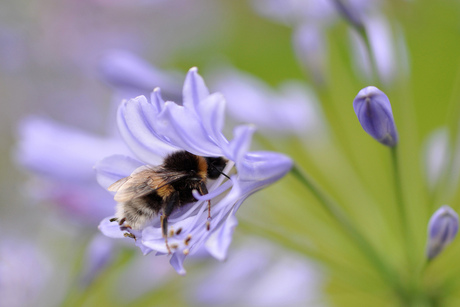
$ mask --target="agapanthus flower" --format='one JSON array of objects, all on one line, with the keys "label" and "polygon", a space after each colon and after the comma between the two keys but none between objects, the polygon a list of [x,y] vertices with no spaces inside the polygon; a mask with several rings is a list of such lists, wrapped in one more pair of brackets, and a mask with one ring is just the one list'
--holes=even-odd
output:
[{"label": "agapanthus flower", "polygon": [[38,305],[43,302],[44,298],[39,296],[46,287],[52,272],[51,262],[42,251],[35,245],[17,238],[14,239],[2,239],[0,246],[0,306],[16,307]]},{"label": "agapanthus flower", "polygon": [[389,84],[396,79],[398,73],[401,72],[407,73],[408,69],[408,58],[407,49],[403,33],[399,28],[392,30],[389,23],[384,16],[378,14],[374,14],[365,19],[364,28],[367,34],[369,41],[370,54],[365,42],[361,36],[353,29],[350,29],[350,35],[351,45],[353,52],[353,59],[358,75],[366,79],[372,78],[373,73],[372,60],[375,64],[376,74],[384,83]]},{"label": "agapanthus flower", "polygon": [[373,86],[368,86],[360,91],[355,98],[353,102],[353,107],[360,123],[365,131],[375,139],[385,145],[392,147],[397,145],[398,141],[398,136],[393,116],[390,102],[387,96],[379,89]]},{"label": "agapanthus flower", "polygon": [[241,245],[229,252],[230,258],[223,264],[216,265],[203,269],[201,275],[194,279],[192,284],[187,287],[190,292],[190,298],[195,301],[201,306],[259,306],[263,307],[276,306],[322,306],[321,289],[323,282],[323,277],[320,271],[313,263],[300,258],[296,254],[287,252],[261,239],[245,239]]},{"label": "agapanthus flower", "polygon": [[111,211],[111,199],[104,190],[99,187],[94,177],[92,167],[96,161],[111,153],[127,153],[128,149],[121,140],[109,137],[104,137],[85,132],[47,119],[35,116],[29,116],[21,121],[19,127],[19,141],[13,156],[19,165],[34,173],[39,180],[30,185],[30,190],[35,198],[41,200],[51,200],[55,204],[73,220],[85,225],[94,224]]},{"label": "agapanthus flower", "polygon": [[427,243],[426,252],[427,258],[431,260],[437,256],[445,247],[449,245],[456,236],[458,231],[459,221],[458,215],[453,209],[446,205],[444,205],[436,211],[430,219],[428,226],[428,239]]},{"label": "agapanthus flower", "polygon": [[277,91],[273,89],[261,80],[247,73],[242,72],[232,68],[225,68],[216,73],[214,87],[224,95],[227,102],[226,106],[229,114],[236,121],[242,123],[254,123],[262,133],[283,135],[292,134],[315,136],[321,137],[324,127],[323,116],[320,109],[318,100],[312,91],[303,84],[294,80],[284,82]]},{"label": "agapanthus flower", "polygon": [[424,148],[423,157],[425,172],[428,185],[431,190],[433,190],[439,182],[447,168],[450,157],[450,151],[449,136],[447,128],[441,128],[432,132],[426,139]]},{"label": "agapanthus flower", "polygon": [[176,90],[179,86],[179,76],[176,72],[159,70],[131,52],[124,50],[110,50],[103,54],[99,62],[99,72],[103,80],[115,88],[117,92],[123,93],[123,99],[126,99],[151,92],[154,87],[161,87],[164,93],[175,96]]},{"label": "agapanthus flower", "polygon": [[[143,95],[125,102],[119,107],[118,118],[119,129],[126,143],[137,158],[121,155],[108,156],[95,166],[100,184],[106,188],[118,180],[128,176],[135,170],[143,165],[158,166],[168,154],[181,150],[200,156],[211,157],[224,157],[229,161],[222,172],[231,178],[223,183],[225,177],[221,176],[214,182],[207,183],[209,194],[202,196],[195,191],[194,197],[199,201],[182,206],[174,211],[169,218],[169,229],[177,232],[168,241],[172,254],[170,262],[179,274],[186,274],[182,264],[186,256],[194,253],[204,246],[210,254],[219,259],[224,259],[232,237],[233,230],[237,223],[235,213],[249,195],[281,178],[289,171],[292,165],[291,159],[281,154],[270,152],[248,152],[254,130],[254,126],[239,126],[234,129],[234,139],[229,142],[223,134],[225,101],[220,93],[210,93],[195,67],[188,72],[183,89],[183,101],[182,106],[171,101],[164,102],[158,88],[152,93],[150,101]],[[110,222],[111,216],[102,221],[99,227],[106,236],[121,238],[128,232],[135,236],[135,243],[145,254],[154,250],[161,254],[165,254],[169,252],[162,234],[160,216],[157,216],[146,226],[139,230],[120,228],[117,222]],[[205,225],[208,220],[207,199],[212,201],[212,218],[209,231]],[[236,166],[236,174],[229,173]]]}]

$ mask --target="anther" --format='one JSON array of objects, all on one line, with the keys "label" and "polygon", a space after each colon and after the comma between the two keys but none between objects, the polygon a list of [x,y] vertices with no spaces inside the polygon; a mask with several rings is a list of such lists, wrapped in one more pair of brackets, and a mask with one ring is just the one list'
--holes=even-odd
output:
[{"label": "anther", "polygon": [[124,237],[128,237],[134,239],[136,242],[136,236],[134,234],[127,232],[125,234],[124,232]]},{"label": "anther", "polygon": [[182,232],[182,228],[180,228],[176,231],[176,235],[178,235]]},{"label": "anther", "polygon": [[189,249],[184,249],[183,252],[184,255],[188,255],[189,253]]},{"label": "anther", "polygon": [[187,245],[188,245],[192,237],[190,234],[189,234],[185,240],[184,239],[184,244]]}]

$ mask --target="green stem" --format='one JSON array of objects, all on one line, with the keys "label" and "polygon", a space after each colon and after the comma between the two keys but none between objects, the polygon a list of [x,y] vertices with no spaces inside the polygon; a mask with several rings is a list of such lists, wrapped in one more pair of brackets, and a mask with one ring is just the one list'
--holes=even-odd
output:
[{"label": "green stem", "polygon": [[406,252],[407,262],[408,267],[413,274],[413,269],[415,264],[413,254],[413,245],[412,238],[407,211],[404,200],[402,189],[400,169],[399,167],[397,151],[397,146],[395,146],[390,148],[392,164],[394,179],[394,184],[396,201],[398,210],[398,215],[400,216],[401,230],[403,233],[403,248]]},{"label": "green stem", "polygon": [[304,173],[295,166],[291,171],[294,176],[311,191],[320,202],[326,210],[339,224],[346,232],[355,243],[375,266],[383,277],[395,290],[401,297],[405,297],[402,286],[394,270],[389,267],[380,256],[378,252],[374,248],[358,230],[338,204],[320,189],[309,176]]}]

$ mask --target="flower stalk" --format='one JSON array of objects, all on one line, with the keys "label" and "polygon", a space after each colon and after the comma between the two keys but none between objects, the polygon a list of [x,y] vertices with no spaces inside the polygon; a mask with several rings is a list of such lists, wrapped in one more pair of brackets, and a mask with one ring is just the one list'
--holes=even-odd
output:
[{"label": "flower stalk", "polygon": [[373,264],[379,272],[384,280],[392,286],[399,295],[403,296],[402,286],[394,270],[386,263],[375,249],[354,225],[338,204],[328,195],[321,189],[318,186],[312,179],[296,166],[294,166],[291,172],[302,184],[310,190],[323,206],[323,207],[338,223]]}]

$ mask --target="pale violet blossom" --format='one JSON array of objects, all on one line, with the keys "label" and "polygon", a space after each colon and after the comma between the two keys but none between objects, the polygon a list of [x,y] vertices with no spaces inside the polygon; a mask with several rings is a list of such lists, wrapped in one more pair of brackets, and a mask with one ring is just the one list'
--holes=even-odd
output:
[{"label": "pale violet blossom", "polygon": [[324,306],[324,300],[321,296],[321,290],[323,286],[324,280],[321,270],[312,262],[301,258],[294,253],[289,253],[285,250],[260,238],[245,238],[241,244],[229,252],[228,260],[222,264],[214,264],[196,274],[192,284],[187,286],[190,299],[196,302],[201,306],[257,306],[261,307],[290,306],[313,306],[317,307]]},{"label": "pale violet blossom", "polygon": [[51,276],[52,271],[51,262],[37,245],[17,238],[3,238],[0,244],[0,306],[17,307],[39,305],[43,301],[48,299],[40,296],[46,288]]},{"label": "pale violet blossom", "polygon": [[[185,150],[196,155],[205,156],[224,157],[229,160],[223,172],[230,175],[231,179],[224,182],[224,176],[208,184],[209,194],[204,196],[193,194],[198,201],[176,209],[168,219],[169,229],[182,229],[181,233],[168,238],[169,245],[173,247],[170,262],[179,274],[186,274],[182,263],[188,254],[193,254],[204,246],[210,254],[219,259],[224,259],[231,240],[233,231],[237,223],[235,213],[246,198],[256,191],[283,177],[290,169],[292,165],[291,159],[281,154],[270,152],[248,152],[254,128],[250,126],[239,126],[234,129],[234,138],[229,142],[223,134],[225,101],[221,93],[210,94],[203,80],[198,74],[196,68],[192,68],[187,75],[183,89],[183,104],[179,105],[170,101],[164,102],[158,88],[153,92],[150,100],[143,96],[126,101],[120,106],[118,114],[118,123],[121,134],[137,158],[121,155],[110,156],[102,160],[95,166],[100,184],[106,188],[116,181],[130,175],[134,170],[143,165],[160,165],[167,154],[179,150]],[[136,238],[135,243],[145,254],[154,251],[161,254],[168,253],[160,225],[160,216],[153,219],[150,224],[141,230],[121,230],[118,223],[111,222],[109,217],[102,221],[99,227],[104,234],[111,237],[123,238],[126,231],[132,232]],[[208,198],[212,203],[212,218],[210,231],[206,229]],[[230,173],[234,165],[236,169],[236,174]]]},{"label": "pale violet blossom", "polygon": [[300,63],[305,70],[307,72],[311,74],[317,83],[322,84],[325,80],[326,76],[324,75],[328,70],[328,56],[329,48],[325,34],[324,28],[308,22],[299,26],[294,29],[293,40],[294,51],[297,58]]},{"label": "pale violet blossom", "polygon": [[29,185],[32,196],[38,200],[50,200],[55,204],[73,220],[85,225],[95,225],[98,220],[110,213],[112,200],[98,184],[94,177],[94,172],[92,168],[95,162],[110,154],[115,152],[120,154],[129,152],[120,139],[99,136],[44,118],[36,116],[30,116],[25,118],[20,122],[18,130],[18,141],[13,156],[18,164],[34,174],[35,180],[31,181]]},{"label": "pale violet blossom", "polygon": [[176,96],[176,89],[180,87],[180,77],[178,73],[171,71],[165,71],[151,65],[143,59],[128,51],[115,49],[115,50],[106,51],[100,58],[98,67],[102,80],[115,88],[116,92],[121,93],[122,99],[128,99],[143,94],[151,93],[155,87],[161,87],[163,92]]},{"label": "pale violet blossom", "polygon": [[447,170],[448,163],[450,160],[450,154],[449,133],[446,127],[437,129],[428,135],[423,148],[423,161],[425,173],[428,185],[431,190],[433,190],[439,182],[443,175]]},{"label": "pale violet blossom", "polygon": [[392,29],[388,21],[381,14],[374,14],[364,20],[364,27],[368,37],[371,51],[370,55],[367,47],[363,39],[354,29],[350,29],[350,37],[354,66],[357,73],[365,79],[372,78],[372,61],[374,62],[377,70],[377,75],[384,83],[388,84],[395,80],[399,72],[407,73],[408,69],[408,53],[403,33],[400,28],[396,27]]},{"label": "pale violet blossom", "polygon": [[255,124],[259,131],[266,134],[275,135],[297,134],[304,136],[320,136],[324,130],[323,116],[321,112],[318,100],[312,90],[300,82],[295,80],[287,81],[280,85],[278,89],[274,89],[261,80],[247,73],[231,68],[225,68],[216,73],[214,87],[225,96],[227,111],[231,118],[240,123],[250,123]]}]

